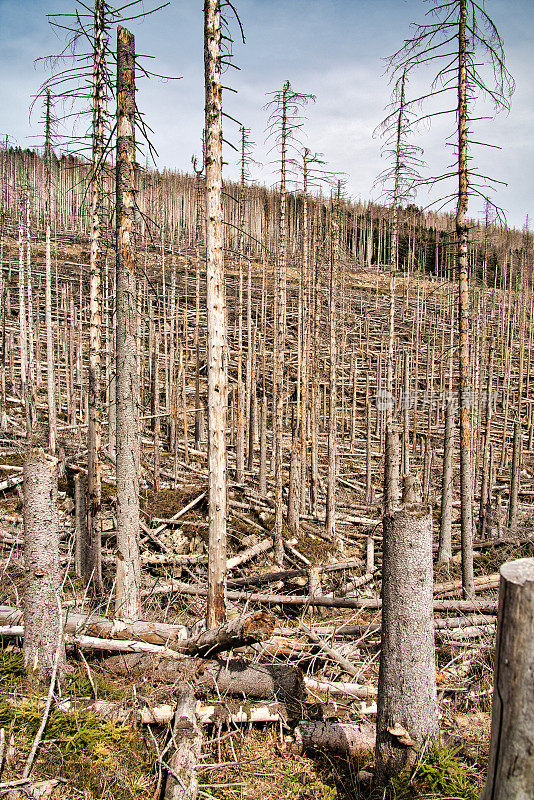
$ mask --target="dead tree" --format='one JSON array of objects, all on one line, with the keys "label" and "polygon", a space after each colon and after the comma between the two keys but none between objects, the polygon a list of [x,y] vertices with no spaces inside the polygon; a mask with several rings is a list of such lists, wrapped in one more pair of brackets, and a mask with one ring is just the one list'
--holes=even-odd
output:
[{"label": "dead tree", "polygon": [[140,615],[139,498],[140,449],[138,423],[139,389],[138,391],[135,256],[134,243],[135,223],[135,47],[133,34],[119,25],[117,32],[117,131],[116,154],[116,330],[116,418],[117,544],[116,617],[136,620]]},{"label": "dead tree", "polygon": [[275,515],[274,528],[275,558],[278,565],[282,565],[284,553],[283,544],[283,481],[282,477],[283,457],[283,413],[284,369],[286,334],[287,234],[287,185],[289,162],[288,149],[292,144],[297,131],[302,125],[302,118],[299,113],[300,108],[315,97],[295,92],[287,80],[281,91],[272,92],[273,98],[266,106],[271,111],[268,122],[269,135],[274,138],[275,147],[280,147],[280,201],[275,304],[274,341],[273,348],[273,421],[275,496]]},{"label": "dead tree", "polygon": [[438,738],[438,716],[435,659],[433,603],[432,516],[421,506],[406,506],[400,510],[386,511],[383,522],[382,617],[382,630],[377,711],[376,775],[377,785],[383,787],[408,764],[414,763],[419,749],[425,744]]},{"label": "dead tree", "polygon": [[[473,400],[470,374],[468,258],[468,223],[467,219],[469,196],[478,196],[487,200],[487,192],[496,182],[479,171],[470,160],[469,147],[476,143],[468,126],[474,115],[473,106],[477,97],[484,96],[492,102],[496,109],[509,107],[509,100],[514,88],[513,80],[506,68],[502,42],[495,25],[482,7],[473,0],[446,0],[430,12],[436,21],[414,25],[415,33],[390,60],[394,75],[403,75],[431,63],[438,67],[429,92],[406,103],[409,108],[415,108],[429,99],[454,94],[454,106],[418,114],[414,122],[421,122],[440,114],[454,114],[457,140],[454,169],[424,181],[432,186],[451,178],[458,178],[457,191],[442,195],[438,202],[444,203],[456,198],[456,263],[459,283],[458,306],[459,346],[460,485],[463,593],[467,597],[474,596],[473,557],[473,493],[471,439],[471,405]],[[493,83],[488,83],[480,69],[486,63]]]},{"label": "dead tree", "polygon": [[55,455],[57,435],[55,386],[54,375],[54,363],[52,325],[52,310],[51,287],[52,274],[51,265],[51,219],[52,211],[51,206],[52,202],[51,179],[51,152],[52,103],[50,89],[48,89],[46,95],[45,118],[45,149],[46,197],[45,272],[45,319],[47,366],[47,392],[48,414],[48,439],[50,454]]},{"label": "dead tree", "polygon": [[222,222],[222,98],[221,77],[221,13],[219,0],[205,0],[204,11],[205,122],[206,149],[205,162],[206,186],[206,263],[207,285],[207,361],[208,383],[208,476],[209,498],[209,533],[207,627],[214,627],[225,620],[227,482],[227,460],[226,447],[227,367],[225,359],[226,335]]},{"label": "dead tree", "polygon": [[57,500],[57,461],[47,459],[42,450],[34,449],[26,454],[24,462],[24,547],[25,579],[23,599],[24,629],[23,652],[25,668],[30,682],[36,685],[49,681],[58,658],[58,677],[64,675],[65,661],[60,600],[61,584],[59,549],[59,534]]},{"label": "dead tree", "polygon": [[494,685],[489,762],[486,784],[479,800],[526,800],[531,796],[534,783],[534,750],[532,744],[534,725],[534,702],[532,692],[532,677],[534,670],[534,559],[526,558],[505,563],[500,569],[501,576],[495,657]]}]

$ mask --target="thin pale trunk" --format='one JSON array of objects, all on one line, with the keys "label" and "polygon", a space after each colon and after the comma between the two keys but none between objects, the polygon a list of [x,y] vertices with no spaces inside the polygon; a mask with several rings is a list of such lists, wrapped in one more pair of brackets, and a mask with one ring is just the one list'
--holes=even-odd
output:
[{"label": "thin pale trunk", "polygon": [[226,428],[227,388],[227,376],[225,359],[226,339],[222,217],[222,101],[221,78],[221,29],[220,6],[218,0],[205,0],[204,13],[205,108],[206,154],[206,238],[207,270],[207,360],[208,382],[208,437],[209,537],[208,568],[207,627],[213,627],[225,620],[227,482]]},{"label": "thin pale trunk", "polygon": [[116,447],[117,509],[117,566],[115,615],[123,619],[137,619],[140,615],[139,494],[140,448],[138,414],[139,399],[137,362],[135,252],[134,248],[135,218],[135,56],[134,36],[127,30],[119,26],[117,33],[117,142],[116,165],[116,246],[117,250],[116,271],[116,318],[117,322],[116,363],[117,438]]},{"label": "thin pale trunk", "polygon": [[471,399],[469,372],[469,300],[468,277],[468,230],[467,219],[468,197],[467,160],[467,85],[466,0],[460,0],[459,41],[458,108],[458,166],[459,180],[458,205],[456,217],[457,251],[459,286],[459,384],[460,442],[460,485],[462,564],[462,582],[464,596],[469,599],[474,596],[472,495],[472,481],[470,407]]}]

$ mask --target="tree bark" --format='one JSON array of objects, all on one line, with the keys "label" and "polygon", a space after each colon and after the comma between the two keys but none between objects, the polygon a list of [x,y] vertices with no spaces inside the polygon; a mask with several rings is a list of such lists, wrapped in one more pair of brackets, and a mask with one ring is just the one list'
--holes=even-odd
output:
[{"label": "tree bark", "polygon": [[61,587],[59,552],[59,535],[57,501],[57,462],[47,460],[42,450],[35,449],[28,452],[24,461],[24,550],[25,576],[23,600],[24,617],[26,621],[23,645],[24,664],[30,683],[36,685],[45,683],[51,677],[58,648],[62,648],[59,657],[58,676],[63,676],[65,669],[65,656],[62,638],[62,624],[59,602]]},{"label": "tree bark", "polygon": [[202,733],[198,721],[196,711],[196,700],[191,688],[182,683],[175,691],[177,702],[172,724],[172,737],[174,748],[169,760],[169,769],[167,773],[163,793],[163,800],[196,800],[198,793],[198,778],[197,767],[201,757],[202,739]]},{"label": "tree bark", "polygon": [[467,212],[468,208],[467,103],[467,50],[466,29],[467,21],[466,0],[459,0],[459,31],[458,35],[459,49],[458,100],[458,170],[459,184],[456,220],[458,276],[459,282],[459,384],[460,428],[460,484],[462,565],[463,590],[465,598],[474,596],[472,489],[471,438],[470,410],[472,401],[469,372],[469,304],[468,271],[468,235]]},{"label": "tree bark", "polygon": [[221,30],[220,7],[218,0],[205,0],[204,16],[206,170],[207,331],[208,409],[208,436],[209,530],[207,628],[213,627],[224,621],[226,615],[225,600],[227,499],[226,411],[227,405],[227,375],[225,359],[226,339],[222,220],[222,104],[221,73]]},{"label": "tree bark", "polygon": [[117,257],[116,262],[116,323],[117,331],[116,354],[116,423],[117,431],[116,454],[117,502],[117,568],[115,614],[119,618],[132,620],[140,617],[139,500],[139,477],[140,463],[138,419],[139,396],[138,387],[136,332],[136,289],[134,251],[135,211],[135,47],[133,34],[119,26],[117,33],[117,135],[116,180]]},{"label": "tree bark", "polygon": [[[383,787],[395,775],[416,758],[417,751],[427,740],[436,740],[438,736],[438,721],[433,612],[432,516],[425,510],[418,506],[404,508],[384,517],[382,600],[382,628],[377,720],[376,771],[377,786]],[[404,729],[413,745],[402,743],[394,732]]]},{"label": "tree bark", "polygon": [[452,556],[452,504],[453,496],[452,492],[453,486],[453,448],[454,426],[454,407],[452,402],[449,398],[446,407],[443,464],[441,501],[441,512],[438,553],[437,558],[438,563],[448,563]]},{"label": "tree bark", "polygon": [[495,658],[494,686],[489,763],[486,784],[479,800],[530,800],[534,783],[534,701],[532,689],[534,670],[534,559],[528,558],[509,562],[501,567],[501,578]]}]

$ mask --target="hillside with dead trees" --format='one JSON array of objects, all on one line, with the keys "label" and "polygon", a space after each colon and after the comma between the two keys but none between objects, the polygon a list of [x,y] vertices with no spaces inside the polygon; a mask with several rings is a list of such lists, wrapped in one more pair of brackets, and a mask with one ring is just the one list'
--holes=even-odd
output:
[{"label": "hillside with dead trees", "polygon": [[[379,178],[386,190],[381,204],[347,198],[342,179],[298,141],[305,107],[316,99],[285,84],[267,97],[266,124],[279,170],[275,189],[252,181],[254,147],[246,127],[239,128],[240,181],[223,181],[221,65],[225,60],[225,3],[204,3],[205,120],[202,157],[191,173],[140,166],[136,137],[146,130],[136,102],[137,45],[124,16],[97,0],[88,10],[91,130],[86,156],[69,154],[53,143],[57,75],[40,88],[45,114],[44,148],[0,148],[0,603],[0,792],[7,797],[163,800],[290,798],[295,800],[447,798],[523,800],[534,797],[534,703],[530,683],[534,666],[534,251],[527,221],[522,231],[506,226],[487,197],[470,160],[474,94],[486,91],[505,109],[513,90],[498,32],[472,0],[446,1],[437,23],[421,26],[388,63],[395,91],[382,129],[392,165]],[[424,184],[420,148],[410,143],[425,98],[410,97],[410,79],[418,63],[452,45],[455,142],[453,211],[418,208],[416,188]],[[475,220],[470,204],[476,191],[487,199],[485,218]],[[476,72],[484,58],[493,67],[491,88]]]}]

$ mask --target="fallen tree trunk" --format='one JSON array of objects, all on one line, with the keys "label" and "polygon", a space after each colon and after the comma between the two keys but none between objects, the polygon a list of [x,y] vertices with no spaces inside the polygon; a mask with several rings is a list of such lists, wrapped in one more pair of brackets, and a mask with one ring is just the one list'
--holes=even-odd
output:
[{"label": "fallen tree trunk", "polygon": [[216,691],[222,695],[231,694],[252,699],[290,701],[301,700],[305,694],[302,671],[295,666],[280,664],[252,664],[236,659],[221,661],[192,658],[182,659],[168,658],[163,652],[157,655],[133,654],[113,656],[102,662],[106,671],[116,676],[148,678],[162,682],[186,681],[194,687],[196,693],[207,694]]},{"label": "fallen tree trunk", "polygon": [[[498,573],[488,575],[475,577],[474,581],[475,589],[481,591],[491,588],[498,588],[500,577]],[[450,581],[439,584],[435,584],[433,590],[434,596],[462,590],[462,582],[461,581]]]},{"label": "fallen tree trunk", "polygon": [[[81,637],[103,640],[100,649],[113,648],[117,643],[127,642],[131,652],[131,642],[141,642],[168,648],[179,654],[204,656],[212,655],[238,647],[246,646],[270,637],[274,629],[275,620],[273,616],[264,612],[257,611],[245,616],[241,616],[210,630],[191,636],[187,628],[183,626],[141,621],[127,622],[120,620],[110,620],[104,617],[72,613],[66,615],[64,626],[65,633],[78,637],[78,641],[82,642]],[[8,629],[17,628],[22,625],[22,610],[0,605],[0,633],[5,635]]]},{"label": "fallen tree trunk", "polygon": [[354,757],[362,753],[368,753],[374,750],[376,739],[374,726],[366,723],[359,725],[344,723],[312,722],[301,722],[296,728],[293,735],[285,740],[290,750],[295,753],[301,754],[306,750],[329,750],[345,756]]},{"label": "fallen tree trunk", "polygon": [[202,735],[196,712],[196,703],[194,695],[190,688],[185,685],[180,687],[177,692],[177,704],[173,715],[172,738],[174,749],[170,757],[162,793],[163,800],[192,800],[198,796],[198,776],[197,767],[201,757]]},{"label": "fallen tree trunk", "polygon": [[[290,605],[297,606],[304,605],[340,608],[367,609],[381,609],[381,600],[372,598],[334,598],[326,596],[317,596],[312,598],[308,595],[284,595],[227,591],[227,598],[231,600],[256,602],[275,605]],[[434,601],[433,608],[435,612],[457,611],[496,614],[497,610],[497,602],[490,600],[473,601],[467,600],[445,600],[443,601]],[[197,596],[206,596],[207,592],[206,588],[202,586],[192,586],[175,580],[156,587],[152,590],[146,590],[145,593],[164,594],[175,592]]]}]

